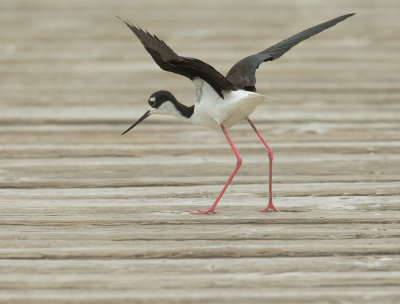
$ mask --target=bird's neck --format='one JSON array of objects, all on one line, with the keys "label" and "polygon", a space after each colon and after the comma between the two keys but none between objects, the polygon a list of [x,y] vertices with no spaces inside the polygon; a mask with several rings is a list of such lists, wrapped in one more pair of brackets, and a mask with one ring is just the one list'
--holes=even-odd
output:
[{"label": "bird's neck", "polygon": [[182,116],[180,117],[188,119],[193,115],[194,109],[194,105],[189,107],[183,104],[176,100],[173,103],[173,104],[175,108],[179,113],[178,117],[179,116]]},{"label": "bird's neck", "polygon": [[189,119],[192,117],[194,110],[194,106],[189,107],[183,104],[182,104],[175,99],[174,100],[163,103],[157,110],[154,114],[175,116],[176,117],[184,120]]}]

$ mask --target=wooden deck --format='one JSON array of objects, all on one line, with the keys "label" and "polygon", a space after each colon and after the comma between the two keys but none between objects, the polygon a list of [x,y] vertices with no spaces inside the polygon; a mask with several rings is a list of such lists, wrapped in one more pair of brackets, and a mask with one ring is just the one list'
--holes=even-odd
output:
[{"label": "wooden deck", "polygon": [[[0,0],[0,303],[400,303],[400,41],[400,1],[251,1],[172,1],[104,1]],[[243,159],[242,168],[218,206],[218,215],[192,216],[191,211],[208,208],[218,194],[235,164],[235,159],[222,133],[182,123],[172,118],[152,117],[124,137],[119,136],[134,120],[144,113],[148,96],[157,89],[169,89],[188,105],[193,99],[193,87],[187,79],[160,70],[137,40],[114,16],[121,15],[165,39],[178,53],[207,61],[224,73],[238,60],[310,26],[352,11],[357,15],[295,48],[279,60],[261,65],[257,75],[259,91],[279,99],[259,107],[252,118],[274,151],[274,199],[280,213],[257,213],[267,202],[267,153],[247,123],[236,125],[230,133]]]}]

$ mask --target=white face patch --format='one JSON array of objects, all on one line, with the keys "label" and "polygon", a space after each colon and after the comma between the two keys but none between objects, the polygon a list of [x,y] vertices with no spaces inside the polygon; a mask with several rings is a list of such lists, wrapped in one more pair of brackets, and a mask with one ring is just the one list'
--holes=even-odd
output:
[{"label": "white face patch", "polygon": [[151,101],[152,101],[152,102],[156,100],[155,97],[152,97],[148,100]]}]

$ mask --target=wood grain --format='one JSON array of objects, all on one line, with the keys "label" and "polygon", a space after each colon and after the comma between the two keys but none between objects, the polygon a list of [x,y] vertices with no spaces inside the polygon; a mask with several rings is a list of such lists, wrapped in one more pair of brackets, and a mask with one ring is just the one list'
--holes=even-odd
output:
[{"label": "wood grain", "polygon": [[[98,1],[1,0],[0,16],[0,303],[398,303],[400,299],[400,82],[399,1],[282,1],[278,2],[210,1]],[[300,44],[279,60],[261,65],[257,73],[258,91],[275,98],[258,108],[252,118],[274,152],[274,199],[280,213],[257,213],[267,202],[268,155],[249,126],[244,122],[232,128],[230,133],[243,160],[243,165],[218,206],[219,214],[197,217],[189,212],[210,207],[236,163],[223,134],[165,117],[151,117],[126,136],[119,136],[132,122],[147,110],[146,99],[155,90],[168,89],[189,106],[193,99],[193,87],[186,79],[160,70],[140,44],[115,16],[119,15],[163,38],[179,54],[205,60],[224,74],[238,60],[318,23],[352,11],[357,15],[327,31]]]}]

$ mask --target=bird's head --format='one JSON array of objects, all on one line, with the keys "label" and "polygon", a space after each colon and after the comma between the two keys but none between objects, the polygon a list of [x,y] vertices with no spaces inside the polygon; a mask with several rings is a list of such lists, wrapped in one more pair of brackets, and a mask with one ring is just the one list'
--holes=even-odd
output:
[{"label": "bird's head", "polygon": [[123,135],[129,131],[141,122],[148,117],[153,114],[166,115],[173,115],[176,110],[174,104],[178,103],[176,99],[169,91],[161,90],[154,93],[149,97],[148,102],[149,106],[149,110],[124,132],[121,134]]}]

